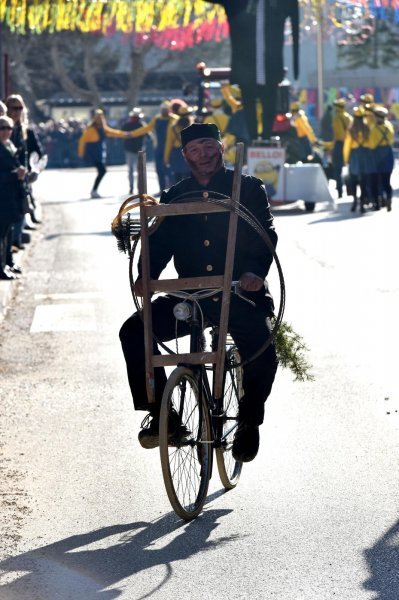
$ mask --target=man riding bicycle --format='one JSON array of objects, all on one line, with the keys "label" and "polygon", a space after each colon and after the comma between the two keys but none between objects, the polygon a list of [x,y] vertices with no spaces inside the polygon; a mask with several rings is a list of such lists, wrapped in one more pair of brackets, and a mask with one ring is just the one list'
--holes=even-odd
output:
[{"label": "man riding bicycle", "polygon": [[[251,303],[235,294],[231,295],[228,331],[236,344],[243,362],[254,356],[270,336],[273,301],[265,279],[274,258],[265,243],[245,220],[239,219],[237,231],[233,278],[240,281],[240,291]],[[165,218],[149,237],[151,279],[157,279],[172,257],[179,278],[219,275],[224,274],[228,221],[228,213],[182,215]],[[181,131],[182,152],[192,174],[162,193],[160,203],[169,203],[182,194],[192,193],[193,197],[198,197],[206,190],[232,197],[233,171],[225,169],[223,158],[224,148],[217,125],[195,123]],[[233,444],[233,456],[237,461],[246,462],[255,459],[259,446],[259,427],[263,422],[265,402],[271,391],[277,367],[275,347],[272,343],[256,358],[243,366],[243,396],[240,401],[238,425]],[[123,325],[120,331],[120,338],[127,366],[128,379],[136,410],[147,410],[149,414],[142,424],[138,439],[143,448],[153,448],[159,444],[159,413],[166,376],[163,368],[155,368],[155,402],[149,404],[146,391],[144,329],[141,316],[136,312]],[[267,232],[274,246],[278,242],[263,181],[254,177],[241,175],[240,203],[255,217]],[[154,334],[162,342],[174,339],[176,334],[173,306],[179,301],[169,296],[161,296],[152,302],[152,318]],[[219,324],[221,293],[211,297],[199,301],[207,324]],[[139,274],[134,286],[136,296],[143,296],[140,260]],[[187,332],[182,324],[178,336],[184,336]],[[154,341],[154,354],[160,353]]]}]

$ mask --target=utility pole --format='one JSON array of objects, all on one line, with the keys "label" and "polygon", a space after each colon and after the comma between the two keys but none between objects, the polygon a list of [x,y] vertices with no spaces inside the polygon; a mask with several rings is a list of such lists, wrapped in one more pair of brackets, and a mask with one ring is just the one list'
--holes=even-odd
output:
[{"label": "utility pole", "polygon": [[0,99],[4,98],[5,96],[4,82],[3,55],[3,24],[0,20]]},{"label": "utility pole", "polygon": [[6,98],[9,94],[9,59],[8,54],[5,47],[4,40],[5,35],[4,34],[5,28],[4,23],[0,21],[0,99]]},{"label": "utility pole", "polygon": [[323,0],[317,0],[317,49],[316,53],[317,61],[317,79],[318,101],[318,116],[320,120],[323,115],[324,111],[324,60],[323,37],[324,21],[323,4]]}]

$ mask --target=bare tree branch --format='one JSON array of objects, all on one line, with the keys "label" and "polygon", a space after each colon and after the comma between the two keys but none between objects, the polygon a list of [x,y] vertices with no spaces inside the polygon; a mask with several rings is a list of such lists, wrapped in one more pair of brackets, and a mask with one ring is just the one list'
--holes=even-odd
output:
[{"label": "bare tree branch", "polygon": [[[88,86],[89,89],[84,88],[76,84],[69,75],[67,70],[62,61],[59,49],[57,38],[54,35],[50,48],[50,53],[54,67],[55,72],[58,79],[64,90],[71,94],[75,98],[79,97],[95,105],[99,104],[100,100],[97,86],[93,87]],[[87,70],[89,71],[90,52],[87,51],[88,45],[84,44],[84,62],[85,76]]]}]

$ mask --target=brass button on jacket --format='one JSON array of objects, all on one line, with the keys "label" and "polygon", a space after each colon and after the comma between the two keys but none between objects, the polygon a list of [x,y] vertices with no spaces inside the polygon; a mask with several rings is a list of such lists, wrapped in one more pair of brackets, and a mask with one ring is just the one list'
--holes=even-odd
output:
[{"label": "brass button on jacket", "polygon": [[213,270],[213,266],[211,265],[207,265],[206,268],[207,271],[211,271]]},{"label": "brass button on jacket", "polygon": [[203,243],[204,243],[204,247],[205,245],[206,247],[210,245],[210,241],[206,239]]}]

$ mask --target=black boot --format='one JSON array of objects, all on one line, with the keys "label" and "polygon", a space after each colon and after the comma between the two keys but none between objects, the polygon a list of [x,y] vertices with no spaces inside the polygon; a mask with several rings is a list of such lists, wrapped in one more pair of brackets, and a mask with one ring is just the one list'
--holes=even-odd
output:
[{"label": "black boot", "polygon": [[380,210],[380,204],[379,199],[376,199],[373,203],[372,209],[373,211],[377,211]]},{"label": "black boot", "polygon": [[13,280],[17,279],[17,276],[13,273],[6,267],[4,269],[0,269],[0,280]]}]

